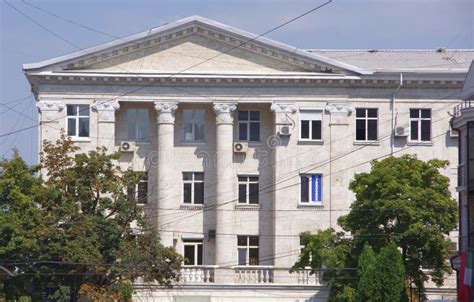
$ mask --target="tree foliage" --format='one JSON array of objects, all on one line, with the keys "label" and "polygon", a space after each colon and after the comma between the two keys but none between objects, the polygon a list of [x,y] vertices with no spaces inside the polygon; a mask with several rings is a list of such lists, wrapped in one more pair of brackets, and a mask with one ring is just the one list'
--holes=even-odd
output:
[{"label": "tree foliage", "polygon": [[358,276],[356,299],[357,302],[375,301],[378,293],[376,280],[377,276],[376,267],[377,258],[370,245],[366,243],[362,252],[358,260],[357,272]]},{"label": "tree foliage", "polygon": [[[4,289],[7,297],[15,298],[20,294],[37,295],[50,284],[55,284],[57,295],[65,285],[74,296],[80,293],[85,296],[115,298],[125,300],[130,297],[130,283],[139,278],[148,281],[154,281],[168,286],[177,276],[182,258],[172,249],[163,247],[159,242],[158,234],[147,224],[142,208],[126,195],[126,187],[138,184],[139,176],[130,170],[123,171],[115,163],[120,154],[108,154],[105,148],[99,148],[86,154],[79,151],[69,139],[63,137],[54,143],[45,142],[39,167],[28,167],[17,154],[12,160],[5,160],[1,162],[0,189],[1,203],[0,226],[0,258],[5,266],[16,272],[17,276],[5,282]],[[41,168],[44,180],[34,175]]]},{"label": "tree foliage", "polygon": [[374,273],[376,280],[375,285],[376,283],[377,291],[375,295],[373,296],[379,299],[374,301],[387,302],[396,302],[401,301],[402,295],[404,292],[405,271],[401,255],[394,243],[390,243],[390,244],[382,248],[377,258]]}]

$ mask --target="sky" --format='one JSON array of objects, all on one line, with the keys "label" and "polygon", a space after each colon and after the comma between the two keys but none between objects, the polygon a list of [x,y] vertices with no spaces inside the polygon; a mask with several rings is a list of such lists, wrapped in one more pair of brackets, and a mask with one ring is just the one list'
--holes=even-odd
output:
[{"label": "sky", "polygon": [[[0,157],[10,158],[14,146],[29,164],[36,163],[38,158],[37,111],[28,83],[22,71],[22,64],[36,62],[73,52],[80,49],[68,43],[64,39],[81,48],[86,48],[114,40],[110,37],[67,22],[27,5],[25,1],[57,15],[110,35],[122,37],[139,32],[193,15],[200,15],[253,33],[258,35],[297,16],[325,2],[325,0],[179,0],[81,0],[7,0],[11,4],[36,22],[31,21],[9,6],[3,0],[0,5]],[[474,0],[333,0],[329,5],[271,33],[267,37],[300,48],[337,49],[395,49],[474,48]],[[30,129],[5,136],[1,135],[29,127]],[[47,32],[44,27],[55,33]]]}]

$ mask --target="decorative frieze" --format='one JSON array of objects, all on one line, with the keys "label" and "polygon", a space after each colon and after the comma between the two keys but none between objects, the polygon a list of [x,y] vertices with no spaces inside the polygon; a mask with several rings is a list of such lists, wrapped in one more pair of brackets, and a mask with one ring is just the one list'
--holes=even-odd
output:
[{"label": "decorative frieze", "polygon": [[232,112],[236,110],[237,106],[236,107],[236,103],[213,103],[213,108],[216,114],[216,124],[232,124],[233,122],[233,117]]},{"label": "decorative frieze", "polygon": [[171,102],[173,101],[168,102],[156,101],[158,102],[154,102],[154,106],[157,112],[157,123],[162,124],[174,124],[175,120],[175,113],[179,104],[176,102]]}]

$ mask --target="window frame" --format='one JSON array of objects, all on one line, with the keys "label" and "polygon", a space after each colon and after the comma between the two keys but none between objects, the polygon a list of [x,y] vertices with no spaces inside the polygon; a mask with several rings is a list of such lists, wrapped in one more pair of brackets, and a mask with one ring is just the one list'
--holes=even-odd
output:
[{"label": "window frame", "polygon": [[[238,195],[237,204],[240,205],[258,205],[260,202],[260,198],[259,193],[260,195],[259,186],[259,175],[238,175]],[[251,204],[250,199],[250,185],[252,184],[256,184],[257,186],[257,201],[256,203],[252,202]],[[241,195],[240,188],[241,185],[245,185],[246,189],[245,200],[245,202],[241,202],[240,199]],[[246,178],[246,180],[241,180],[241,178]],[[251,180],[251,178],[256,178],[256,180]]]},{"label": "window frame", "polygon": [[[409,138],[409,142],[426,143],[431,143],[432,141],[432,112],[431,108],[410,108],[409,111],[409,125],[410,129]],[[430,125],[429,130],[429,140],[422,140],[422,126],[421,128],[422,121],[425,121],[428,120]],[[418,129],[417,134],[418,139],[412,139],[412,122],[416,121]],[[425,118],[421,117],[422,110],[428,110],[430,114],[430,118]],[[412,110],[416,110],[418,111],[418,115],[416,118],[412,118],[411,115]]]},{"label": "window frame", "polygon": [[[126,108],[126,113],[125,111],[126,118],[127,136],[127,140],[138,142],[149,142],[151,137],[150,134],[151,127],[150,126],[150,112],[148,108],[143,108],[137,107],[139,108]],[[129,129],[129,117],[128,112],[133,110],[136,111],[136,119],[134,122],[134,132],[135,132],[133,137],[130,136]],[[141,122],[145,123],[147,128],[147,134],[145,137],[141,138],[138,137]],[[146,111],[147,121],[141,121],[139,113],[141,111]]]},{"label": "window frame", "polygon": [[[204,109],[183,109],[182,113],[183,129],[183,142],[187,143],[200,142],[205,142],[206,140],[206,110]],[[203,130],[203,139],[196,139],[195,126],[198,122],[202,122]],[[189,123],[191,124],[191,129],[192,139],[190,140],[186,139],[186,134],[187,134],[185,130],[186,128],[186,124],[190,124]],[[192,117],[191,121],[189,122],[184,120],[184,112],[186,111],[192,111],[191,115]],[[202,121],[198,121],[195,117],[195,112],[197,111],[202,111],[203,113],[203,117]]]},{"label": "window frame", "polygon": [[[68,136],[74,139],[90,139],[90,134],[91,130],[90,123],[90,112],[91,114],[90,105],[88,104],[66,104],[66,132]],[[88,135],[86,136],[80,136],[79,133],[79,123],[80,119],[86,119],[87,117],[88,123]],[[73,135],[69,135],[69,120],[74,120],[75,122],[75,132],[77,132]],[[78,109],[82,106],[86,106],[88,109],[88,115],[81,115],[80,112],[84,110],[82,110]],[[68,112],[68,107],[70,107],[71,106],[76,106],[75,114],[73,115],[69,115]]]},{"label": "window frame", "polygon": [[[238,121],[237,126],[238,141],[247,142],[251,142],[249,143],[256,142],[261,142],[261,111],[259,110],[238,110],[237,115],[237,119]],[[255,123],[259,124],[258,125],[258,140],[251,140],[251,129],[250,125]],[[241,139],[241,127],[242,123],[246,125],[246,139]],[[252,120],[250,116],[251,116],[251,112],[258,112],[258,120]],[[247,112],[247,119],[240,119],[240,113],[243,112]]]},{"label": "window frame", "polygon": [[[237,262],[238,266],[258,266],[260,261],[259,256],[260,258],[259,249],[260,239],[258,235],[237,235]],[[257,255],[256,262],[255,264],[251,264],[250,259],[250,252],[251,248],[253,250],[257,249]],[[246,254],[245,264],[240,264],[239,254],[240,250],[245,250]],[[246,245],[239,245],[239,237],[246,237]],[[256,238],[258,244],[256,245],[252,245],[250,244],[250,240],[251,236],[254,240]]]},{"label": "window frame", "polygon": [[[302,173],[304,174],[300,174],[300,205],[307,205],[322,206],[324,205],[323,200],[323,174],[321,173]],[[315,201],[311,201],[312,189],[312,184],[313,186],[312,178],[313,176],[321,178],[320,179],[318,184],[318,190],[315,194],[320,196],[320,200],[317,200],[317,196]],[[308,178],[307,190],[308,196],[308,201],[304,201],[302,198],[303,196],[302,187],[303,185],[302,180],[303,176]]]},{"label": "window frame", "polygon": [[[183,172],[182,173],[183,177],[182,182],[183,180],[183,184],[182,189],[183,187],[182,195],[183,193],[182,204],[185,205],[203,205],[205,196],[204,193],[204,172],[193,172],[185,171]],[[202,203],[196,203],[195,200],[195,184],[197,183],[201,183],[202,185]],[[191,187],[191,202],[185,202],[185,185],[190,183]],[[184,174],[186,173],[191,173],[192,175],[192,179],[190,180],[185,180],[184,178]],[[196,180],[195,178],[196,174],[202,174],[202,180]]]},{"label": "window frame", "polygon": [[[183,264],[189,266],[199,266],[203,265],[204,255],[204,247],[203,240],[183,240]],[[189,246],[193,247],[194,251],[194,264],[186,264],[186,259],[187,259],[185,255],[186,247]],[[201,257],[199,257],[199,245],[201,248]]]},{"label": "window frame", "polygon": [[[356,110],[355,115],[355,141],[358,142],[378,142],[379,140],[379,108],[369,107],[360,107],[355,109]],[[365,138],[367,139],[362,140],[357,138],[357,121],[360,120],[364,121],[365,131]],[[374,140],[370,140],[369,137],[369,121],[371,120],[375,120],[376,122],[376,139]],[[376,117],[369,117],[368,110],[372,110],[375,109],[376,111]],[[358,117],[357,115],[357,111],[359,110],[364,110],[365,112],[365,116],[363,117]]]},{"label": "window frame", "polygon": [[[323,120],[324,116],[323,115],[323,109],[319,108],[300,108],[299,112],[300,116],[299,127],[299,141],[308,142],[319,142],[323,141]],[[305,119],[301,118],[301,113],[306,111],[307,112],[313,111],[311,112],[318,112],[322,115],[320,119]],[[320,138],[318,139],[313,139],[312,136],[312,123],[317,121],[321,122],[320,123]],[[309,138],[303,138],[302,135],[302,122],[304,121],[308,121],[309,123]]]},{"label": "window frame", "polygon": [[[149,194],[148,193],[148,171],[138,171],[134,173],[142,173],[143,175],[140,179],[138,183],[134,184],[134,187],[128,187],[127,190],[127,196],[130,200],[131,197],[138,205],[144,205],[148,204],[148,198]],[[142,184],[146,184],[146,194],[144,198],[141,198],[139,194],[140,194],[140,185]],[[145,200],[145,203],[140,201]],[[129,196],[133,194],[133,197]],[[131,190],[133,190],[132,194]]]}]

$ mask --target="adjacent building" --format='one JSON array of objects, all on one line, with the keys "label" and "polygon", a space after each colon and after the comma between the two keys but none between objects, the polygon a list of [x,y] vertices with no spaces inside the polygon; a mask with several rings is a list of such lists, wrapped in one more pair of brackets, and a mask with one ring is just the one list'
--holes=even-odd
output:
[{"label": "adjacent building", "polygon": [[[456,197],[458,151],[457,132],[451,132],[448,113],[461,99],[460,93],[474,50],[338,50],[300,49],[243,31],[205,18],[195,16],[55,59],[23,66],[36,98],[40,118],[39,141],[57,139],[63,129],[84,152],[103,145],[111,151],[122,150],[119,165],[143,173],[142,182],[135,188],[129,188],[128,193],[142,204],[150,223],[159,230],[162,243],[173,247],[186,258],[179,283],[172,289],[165,290],[153,284],[136,284],[137,298],[155,301],[325,301],[329,291],[320,274],[310,275],[308,270],[288,273],[301,251],[299,233],[337,227],[337,218],[347,213],[354,196],[347,187],[354,174],[370,170],[370,161],[391,155],[414,154],[424,160],[439,158],[449,160],[451,164],[443,173],[451,179],[451,193]],[[446,287],[439,289],[427,284],[429,297],[436,299],[455,299],[455,278],[447,277]],[[458,241],[455,231],[451,239]]]}]

